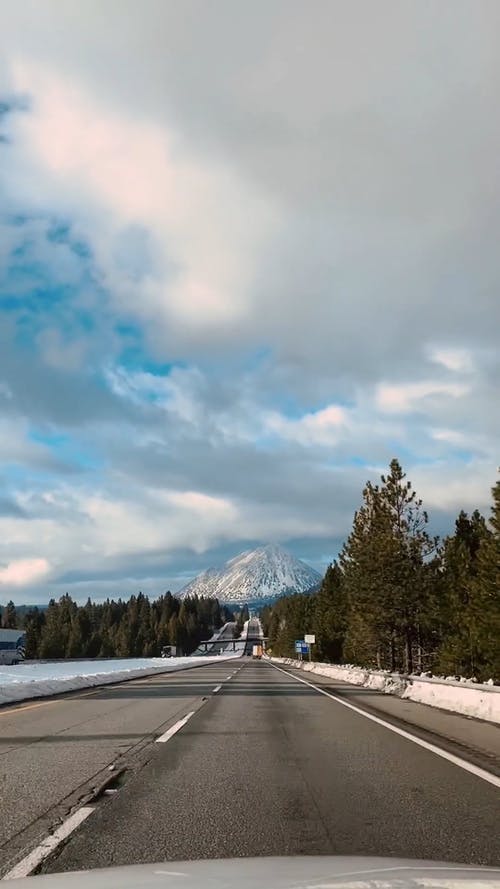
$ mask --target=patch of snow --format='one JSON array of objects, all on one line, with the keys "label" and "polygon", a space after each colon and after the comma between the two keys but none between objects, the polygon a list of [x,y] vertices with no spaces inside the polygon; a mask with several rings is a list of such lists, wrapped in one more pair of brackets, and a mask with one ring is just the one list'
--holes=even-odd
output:
[{"label": "patch of snow", "polygon": [[402,697],[406,699],[473,717],[500,724],[500,688],[487,684],[483,685],[476,682],[472,684],[454,681],[448,682],[433,678],[409,677],[407,686],[404,691]]},{"label": "patch of snow", "polygon": [[218,662],[240,656],[232,652],[214,657],[179,657],[166,659],[154,658],[115,659],[106,661],[78,661],[51,663],[24,663],[14,667],[0,666],[0,705],[38,697],[48,696],[89,687],[99,686],[134,678],[198,667],[214,661]]},{"label": "patch of snow", "polygon": [[371,671],[352,665],[336,665],[273,657],[269,660],[293,666],[304,671],[326,676],[340,681],[395,695],[408,700],[491,722],[500,724],[500,686],[494,686],[492,679],[482,685],[474,679],[466,680],[462,677],[450,677],[408,676],[375,670]]}]

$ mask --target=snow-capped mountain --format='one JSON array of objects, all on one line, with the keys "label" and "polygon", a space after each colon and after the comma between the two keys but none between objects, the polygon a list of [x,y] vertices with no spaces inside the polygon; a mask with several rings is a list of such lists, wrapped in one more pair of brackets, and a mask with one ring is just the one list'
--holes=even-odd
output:
[{"label": "snow-capped mountain", "polygon": [[212,568],[202,573],[183,588],[178,594],[181,598],[188,595],[192,595],[217,597],[220,601],[228,603],[245,603],[272,598],[288,593],[305,592],[318,584],[322,577],[315,570],[278,545],[272,544],[244,552],[228,561],[220,568]]}]

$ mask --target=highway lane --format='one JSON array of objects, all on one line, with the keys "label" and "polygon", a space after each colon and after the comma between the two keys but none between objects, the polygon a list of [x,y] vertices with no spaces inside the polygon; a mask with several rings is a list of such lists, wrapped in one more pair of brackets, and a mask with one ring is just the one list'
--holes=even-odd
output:
[{"label": "highway lane", "polygon": [[500,726],[473,718],[466,718],[458,714],[410,701],[368,689],[333,680],[331,678],[286,667],[286,671],[303,681],[309,682],[321,689],[373,715],[399,727],[432,744],[436,744],[457,756],[463,757],[500,778]]},{"label": "highway lane", "polygon": [[[242,660],[239,672],[221,682],[221,691],[210,697],[165,745],[158,745],[147,763],[126,782],[116,795],[97,804],[94,812],[43,870],[49,872],[138,862],[260,855],[340,854],[378,855],[484,864],[500,864],[499,789],[335,701],[264,662]],[[441,737],[443,715],[436,712],[432,738],[446,748],[456,743]],[[496,743],[488,725],[482,745],[493,758]],[[461,752],[473,762],[478,750],[468,751],[464,740]],[[483,723],[475,723],[478,736]],[[464,726],[471,721],[456,717]]]},{"label": "highway lane", "polygon": [[250,618],[247,627],[247,632],[245,636],[245,645],[243,653],[246,657],[252,655],[253,645],[257,643],[259,639],[263,637],[263,633],[261,624],[259,618]]},{"label": "highway lane", "polygon": [[151,754],[156,736],[187,711],[197,710],[211,690],[233,670],[231,659],[190,669],[51,698],[0,709],[0,876],[5,873],[11,862],[19,858],[23,850],[34,846],[95,787],[110,777],[109,766],[114,764],[116,773],[123,766],[129,773],[140,768]]}]

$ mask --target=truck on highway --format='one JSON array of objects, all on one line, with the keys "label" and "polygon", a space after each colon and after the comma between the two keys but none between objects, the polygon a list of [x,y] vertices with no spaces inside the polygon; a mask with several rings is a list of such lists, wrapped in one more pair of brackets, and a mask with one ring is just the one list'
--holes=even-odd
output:
[{"label": "truck on highway", "polygon": [[252,650],[252,657],[258,659],[262,658],[263,650],[263,646],[259,644],[254,644]]}]

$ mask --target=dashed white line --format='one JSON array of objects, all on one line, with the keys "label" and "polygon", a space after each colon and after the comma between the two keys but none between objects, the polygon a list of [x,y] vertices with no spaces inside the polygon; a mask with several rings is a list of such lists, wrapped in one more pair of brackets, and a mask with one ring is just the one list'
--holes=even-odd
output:
[{"label": "dashed white line", "polygon": [[232,678],[232,674],[229,674],[231,675],[227,676],[225,680],[222,681],[227,681],[231,679]]},{"label": "dashed white line", "polygon": [[347,708],[380,725],[423,748],[437,755],[500,789],[500,777],[493,774],[447,751],[408,732],[381,718],[367,712],[351,703],[300,677],[294,675],[272,663],[270,664],[274,668],[297,681],[307,685],[316,691]]},{"label": "dashed white line", "polygon": [[222,686],[221,685],[217,685],[213,690],[213,693],[218,693],[221,689]]},{"label": "dashed white line", "polygon": [[59,828],[45,839],[31,852],[11,869],[3,878],[3,880],[15,879],[25,877],[31,874],[57,847],[66,838],[94,811],[94,807],[84,806],[67,818]]},{"label": "dashed white line", "polygon": [[165,743],[182,728],[195,713],[197,711],[192,711],[181,719],[170,728],[162,735],[156,738],[156,743]]}]

